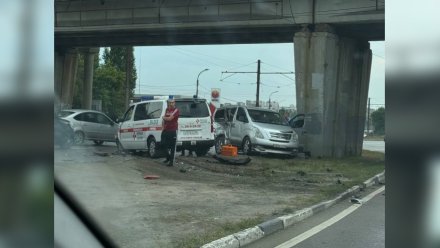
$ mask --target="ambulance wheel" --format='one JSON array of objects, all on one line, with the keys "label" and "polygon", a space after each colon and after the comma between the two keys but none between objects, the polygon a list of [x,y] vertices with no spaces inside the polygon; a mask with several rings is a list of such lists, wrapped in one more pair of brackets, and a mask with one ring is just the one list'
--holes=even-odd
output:
[{"label": "ambulance wheel", "polygon": [[250,138],[246,136],[243,140],[242,145],[242,150],[245,155],[249,155],[250,154],[252,150],[252,146]]},{"label": "ambulance wheel", "polygon": [[85,139],[84,133],[80,131],[78,131],[74,133],[74,144],[78,145],[83,143],[84,141],[84,137]]},{"label": "ambulance wheel", "polygon": [[148,148],[148,153],[151,158],[155,158],[158,157],[158,152],[157,148],[158,149],[156,141],[154,137],[150,137],[152,138],[149,138],[147,142]]}]

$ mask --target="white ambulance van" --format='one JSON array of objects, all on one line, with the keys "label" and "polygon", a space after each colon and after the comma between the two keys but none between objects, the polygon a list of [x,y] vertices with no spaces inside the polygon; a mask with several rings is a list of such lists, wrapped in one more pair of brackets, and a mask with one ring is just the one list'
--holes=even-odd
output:
[{"label": "white ambulance van", "polygon": [[[119,127],[117,144],[121,149],[128,150],[143,150],[148,151],[150,157],[157,157],[160,153],[160,147],[162,127],[162,117],[164,116],[167,105],[167,99],[173,96],[154,96],[142,99],[142,101],[131,104],[121,120],[119,120]],[[209,150],[214,144],[214,129],[211,117],[212,114],[205,99],[195,98],[184,98],[174,97],[175,101],[175,105],[179,110],[180,114],[178,122],[177,143],[177,152],[183,148],[192,149],[199,156],[206,155]]]}]

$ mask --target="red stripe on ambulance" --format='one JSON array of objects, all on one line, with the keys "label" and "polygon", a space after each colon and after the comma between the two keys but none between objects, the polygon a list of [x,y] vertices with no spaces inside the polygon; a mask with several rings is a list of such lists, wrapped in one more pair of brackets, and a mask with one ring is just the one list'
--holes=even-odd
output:
[{"label": "red stripe on ambulance", "polygon": [[150,127],[136,128],[120,129],[119,132],[122,133],[132,132],[149,131],[161,131],[162,129],[162,127],[161,126],[158,126],[154,127]]}]

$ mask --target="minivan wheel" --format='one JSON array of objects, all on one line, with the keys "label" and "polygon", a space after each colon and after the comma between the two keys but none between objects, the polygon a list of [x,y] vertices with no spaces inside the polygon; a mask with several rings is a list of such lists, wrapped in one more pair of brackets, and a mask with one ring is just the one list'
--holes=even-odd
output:
[{"label": "minivan wheel", "polygon": [[148,153],[151,158],[156,158],[158,156],[157,145],[157,144],[154,138],[150,138],[149,140],[148,138],[148,144],[147,142],[148,148]]},{"label": "minivan wheel", "polygon": [[242,144],[242,148],[243,152],[245,155],[249,155],[250,154],[252,149],[252,145],[249,137],[245,137],[243,140]]},{"label": "minivan wheel", "polygon": [[77,144],[82,144],[84,141],[84,133],[80,131],[76,131],[78,132],[75,132],[74,137],[74,144],[79,145]]},{"label": "minivan wheel", "polygon": [[215,150],[216,154],[221,154],[222,146],[225,145],[225,138],[224,136],[220,136],[216,138],[215,143]]}]

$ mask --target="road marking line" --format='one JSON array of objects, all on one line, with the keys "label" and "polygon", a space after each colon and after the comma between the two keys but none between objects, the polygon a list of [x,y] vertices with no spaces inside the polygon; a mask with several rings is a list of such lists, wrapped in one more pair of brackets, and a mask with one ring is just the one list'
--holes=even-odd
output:
[{"label": "road marking line", "polygon": [[[330,219],[297,236],[275,247],[276,248],[289,248],[294,246],[298,244],[320,232],[323,230],[339,221],[357,209],[363,205],[361,204],[357,204],[349,207]],[[365,203],[370,200],[375,196],[385,190],[385,186],[382,186],[382,187],[371,193],[367,196],[362,199],[362,202]]]}]

